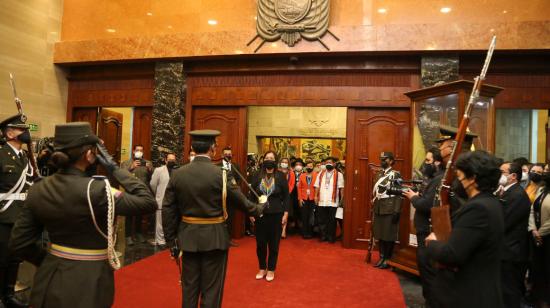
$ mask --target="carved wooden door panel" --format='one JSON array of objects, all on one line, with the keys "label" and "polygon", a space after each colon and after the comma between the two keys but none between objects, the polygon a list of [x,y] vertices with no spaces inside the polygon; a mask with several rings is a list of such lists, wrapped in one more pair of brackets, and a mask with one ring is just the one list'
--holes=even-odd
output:
[{"label": "carved wooden door panel", "polygon": [[[374,183],[374,177],[380,166],[379,156],[382,151],[390,151],[394,153],[395,159],[394,169],[400,171],[404,177],[408,178],[411,172],[410,125],[410,113],[408,108],[349,108],[348,113],[347,140],[346,193],[344,247],[361,248],[366,248],[369,240],[372,220],[371,214],[372,200],[372,190]],[[405,212],[408,207],[404,205],[402,217],[409,217]],[[406,225],[403,220],[401,225]]]},{"label": "carved wooden door panel", "polygon": [[[144,158],[148,160],[152,160],[151,151],[152,127],[152,107],[134,107],[133,120],[132,143],[135,147],[135,145],[139,144],[143,145],[144,151]],[[175,151],[175,148],[170,150]],[[154,164],[159,163],[155,161]]]},{"label": "carved wooden door panel", "polygon": [[120,113],[112,111],[108,109],[102,109],[100,112],[98,127],[98,137],[102,139],[106,148],[113,157],[116,162],[120,164],[121,150],[122,131],[123,115]]},{"label": "carved wooden door panel", "polygon": [[86,122],[90,123],[93,132],[97,132],[97,124],[98,112],[98,108],[75,108],[73,111],[72,121],[77,122]]},{"label": "carved wooden door panel", "polygon": [[[217,139],[218,148],[214,160],[215,163],[220,162],[223,148],[227,146],[231,146],[233,155],[233,163],[238,164],[241,170],[246,170],[246,155],[247,133],[246,135],[247,124],[246,107],[194,107],[192,113],[192,118],[191,120],[192,126],[190,130],[201,129],[213,129],[218,130],[222,133]],[[244,234],[244,221],[245,217],[243,212],[236,209],[232,227],[233,229],[233,236],[240,239]],[[189,150],[189,145],[185,147]]]}]

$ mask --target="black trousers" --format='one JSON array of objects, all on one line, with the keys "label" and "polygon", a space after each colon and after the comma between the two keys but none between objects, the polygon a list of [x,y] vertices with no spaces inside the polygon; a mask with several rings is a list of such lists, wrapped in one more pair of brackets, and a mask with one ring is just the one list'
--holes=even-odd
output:
[{"label": "black trousers", "polygon": [[257,254],[259,265],[259,269],[266,269],[269,271],[275,271],[278,257],[282,228],[282,219],[283,213],[275,213],[273,214],[265,214],[260,218],[256,218],[256,234]]},{"label": "black trousers", "polygon": [[316,208],[319,210],[319,227],[320,231],[321,239],[325,239],[331,242],[335,241],[336,224],[336,220],[335,216],[337,208],[338,207],[320,206]]},{"label": "black trousers", "polygon": [[304,200],[303,203],[302,207],[300,208],[301,212],[302,230],[302,235],[305,237],[311,237],[313,234],[313,227],[310,220],[311,220],[311,216],[313,215],[315,204],[314,200]]},{"label": "black trousers", "polygon": [[533,276],[533,299],[537,302],[543,302],[550,305],[550,262],[547,261],[550,260],[550,235],[547,235],[542,238],[543,242],[541,246],[535,248],[533,255],[533,263],[531,269],[533,270],[529,274]]},{"label": "black trousers", "polygon": [[126,216],[125,219],[125,236],[128,237],[132,237],[138,234],[143,234],[142,229],[142,216],[140,215],[138,216]]},{"label": "black trousers", "polygon": [[521,307],[521,300],[523,295],[525,291],[524,283],[526,272],[526,264],[522,262],[502,261],[501,264],[501,286],[503,298],[503,302],[506,307]]},{"label": "black trousers", "polygon": [[233,231],[233,225],[235,214],[235,209],[233,205],[228,204],[227,207],[227,211],[228,217],[226,221],[227,228],[231,238],[235,237],[234,236]]},{"label": "black trousers", "polygon": [[417,233],[417,240],[418,246],[416,251],[417,261],[422,287],[422,291],[426,304],[430,307],[434,306],[432,293],[433,287],[433,282],[436,274],[435,269],[430,261],[426,248],[425,243],[425,238],[430,234],[426,233]]},{"label": "black trousers", "polygon": [[16,282],[19,265],[21,261],[20,259],[16,258],[8,253],[8,245],[11,234],[11,231],[13,227],[13,224],[6,224],[0,223],[0,300],[6,296],[14,294],[14,287]]},{"label": "black trousers", "polygon": [[198,307],[199,297],[200,294],[200,306],[210,308],[221,307],[223,295],[224,282],[226,273],[228,250],[213,250],[205,252],[182,252],[182,282],[183,286],[182,290],[183,296],[182,307],[188,308],[191,307]]},{"label": "black trousers", "polygon": [[394,243],[393,241],[389,241],[379,240],[379,249],[380,257],[387,260],[391,258],[393,253]]}]

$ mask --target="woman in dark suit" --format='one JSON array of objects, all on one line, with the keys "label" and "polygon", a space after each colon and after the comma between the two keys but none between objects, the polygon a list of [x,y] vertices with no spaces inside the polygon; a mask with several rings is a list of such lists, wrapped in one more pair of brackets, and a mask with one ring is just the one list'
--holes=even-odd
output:
[{"label": "woman in dark suit", "polygon": [[461,184],[456,194],[467,196],[468,200],[452,217],[453,228],[448,242],[439,242],[433,232],[426,239],[428,255],[445,268],[437,270],[435,286],[446,286],[444,292],[440,289],[434,289],[434,296],[438,307],[488,307],[497,308],[503,306],[500,275],[501,253],[504,237],[504,222],[501,203],[492,193],[496,190],[501,173],[499,167],[501,162],[490,154],[482,150],[461,154],[456,163],[456,177]]},{"label": "woman in dark suit", "polygon": [[283,174],[277,171],[277,158],[274,152],[270,151],[265,153],[263,163],[257,177],[252,180],[251,187],[260,195],[264,195],[268,196],[268,201],[263,213],[262,217],[251,218],[252,221],[256,223],[256,233],[257,253],[259,265],[259,271],[256,276],[256,279],[262,279],[265,275],[266,280],[270,282],[274,279],[274,272],[276,268],[280,241],[281,237],[282,227],[286,222],[288,217],[289,199],[288,184]]}]

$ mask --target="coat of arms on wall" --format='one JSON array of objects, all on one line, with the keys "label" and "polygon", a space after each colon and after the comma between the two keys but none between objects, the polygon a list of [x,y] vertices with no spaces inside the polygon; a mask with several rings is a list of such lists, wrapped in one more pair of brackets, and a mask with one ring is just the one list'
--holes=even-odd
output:
[{"label": "coat of arms on wall", "polygon": [[322,37],[327,33],[331,34],[336,40],[340,40],[329,29],[329,16],[330,0],[258,0],[257,35],[246,45],[249,46],[259,37],[263,40],[254,52],[256,52],[262,47],[265,42],[273,42],[280,39],[291,47],[303,38],[310,41],[318,41],[328,50],[330,50],[326,44],[322,41]]}]

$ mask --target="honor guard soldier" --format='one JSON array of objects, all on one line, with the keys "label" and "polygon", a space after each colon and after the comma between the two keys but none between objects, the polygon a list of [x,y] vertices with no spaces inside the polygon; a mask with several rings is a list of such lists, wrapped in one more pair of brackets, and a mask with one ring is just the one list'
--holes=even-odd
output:
[{"label": "honor guard soldier", "polygon": [[195,160],[174,171],[167,187],[162,207],[163,213],[162,221],[166,240],[172,247],[172,256],[178,259],[181,249],[182,263],[183,299],[182,307],[188,308],[197,307],[200,298],[201,307],[221,307],[230,238],[226,224],[228,203],[247,210],[250,214],[261,216],[263,206],[249,201],[240,191],[237,185],[233,184],[228,175],[227,170],[214,165],[211,160],[216,151],[216,138],[221,132],[214,130],[196,130],[189,133],[192,139],[191,146],[196,153]]},{"label": "honor guard soldier", "polygon": [[381,168],[374,180],[373,195],[374,216],[373,227],[374,237],[379,243],[380,260],[373,266],[383,269],[390,268],[386,261],[392,257],[394,243],[398,238],[398,226],[401,209],[401,200],[400,196],[392,195],[388,194],[388,190],[394,180],[401,178],[400,172],[392,169],[394,162],[394,156],[392,152],[382,152],[380,156]]},{"label": "honor guard soldier", "polygon": [[28,306],[15,297],[14,287],[16,282],[20,260],[8,252],[8,244],[12,228],[21,210],[26,197],[26,193],[29,186],[32,185],[32,178],[33,170],[21,145],[32,142],[28,127],[25,123],[26,117],[21,114],[9,117],[0,123],[0,129],[3,141],[0,144],[0,307],[24,307]]},{"label": "honor guard soldier", "polygon": [[[111,307],[114,299],[114,279],[113,270],[120,267],[114,248],[114,233],[116,232],[115,215],[135,215],[155,212],[157,206],[155,200],[148,187],[141,181],[131,175],[128,171],[118,168],[117,164],[106,150],[87,122],[75,122],[55,126],[55,151],[52,155],[52,160],[58,172],[35,183],[29,191],[25,204],[13,229],[9,247],[14,254],[38,266],[30,298],[32,308],[49,307],[83,307],[96,308]],[[105,177],[90,177],[86,172],[99,162],[124,189],[124,193],[113,188]],[[35,244],[44,229],[48,232],[51,244],[47,252]]]}]

